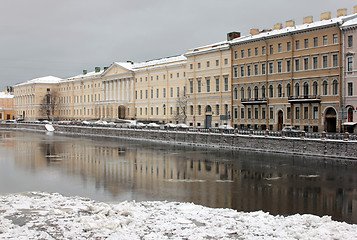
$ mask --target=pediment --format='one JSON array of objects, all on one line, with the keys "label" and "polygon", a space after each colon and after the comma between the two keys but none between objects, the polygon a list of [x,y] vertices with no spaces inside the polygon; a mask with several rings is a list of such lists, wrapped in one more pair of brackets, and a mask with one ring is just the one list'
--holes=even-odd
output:
[{"label": "pediment", "polygon": [[106,77],[114,75],[122,75],[127,74],[131,75],[132,73],[132,71],[131,70],[117,64],[118,63],[113,63],[103,74],[103,75],[101,76]]}]

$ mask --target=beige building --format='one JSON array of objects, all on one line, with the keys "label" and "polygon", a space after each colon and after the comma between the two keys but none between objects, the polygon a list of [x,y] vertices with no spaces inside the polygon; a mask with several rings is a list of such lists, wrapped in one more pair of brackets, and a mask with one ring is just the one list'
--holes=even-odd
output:
[{"label": "beige building", "polygon": [[273,30],[265,30],[251,29],[250,35],[236,39],[231,42],[233,62],[233,123],[235,127],[244,128],[280,130],[287,125],[295,126],[306,131],[322,131],[335,132],[341,130],[341,120],[338,113],[341,109],[342,92],[341,88],[342,74],[342,62],[341,58],[342,42],[341,32],[339,26],[345,21],[357,17],[354,15],[346,16],[346,10],[339,10],[336,18],[331,18],[331,12],[321,14],[321,20],[314,23],[312,17],[303,18],[303,25],[295,25],[295,21],[287,21],[285,28],[280,24],[276,24]]},{"label": "beige building", "polygon": [[187,97],[188,119],[187,123],[189,126],[210,128],[211,127],[217,127],[222,124],[231,124],[230,118],[231,106],[231,53],[228,41],[221,42],[188,50],[185,54],[187,58]]},{"label": "beige building", "polygon": [[8,92],[0,92],[0,121],[14,119],[14,95]]}]

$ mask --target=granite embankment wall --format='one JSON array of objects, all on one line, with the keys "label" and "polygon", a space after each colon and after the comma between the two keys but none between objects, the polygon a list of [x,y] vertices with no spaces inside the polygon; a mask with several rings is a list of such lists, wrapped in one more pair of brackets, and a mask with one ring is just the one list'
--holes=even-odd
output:
[{"label": "granite embankment wall", "polygon": [[[236,150],[242,150],[302,155],[331,158],[357,160],[357,141],[353,140],[346,140],[314,139],[264,136],[212,133],[204,133],[177,131],[129,129],[121,128],[99,127],[72,126],[64,125],[54,125],[56,130],[54,134],[79,135],[97,136],[106,137],[111,137],[124,139],[159,142],[167,144],[188,145],[200,147],[215,148],[220,148]],[[0,129],[39,131],[45,131],[44,125],[40,124],[25,124],[0,124]]]}]

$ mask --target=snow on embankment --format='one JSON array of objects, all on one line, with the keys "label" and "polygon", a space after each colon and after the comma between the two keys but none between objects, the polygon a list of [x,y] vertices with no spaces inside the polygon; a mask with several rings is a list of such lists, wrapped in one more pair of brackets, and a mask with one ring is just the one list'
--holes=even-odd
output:
[{"label": "snow on embankment", "polygon": [[0,239],[103,239],[215,239],[345,239],[357,239],[357,226],[333,221],[328,217],[319,217],[311,215],[275,216],[260,211],[248,213],[244,213],[229,209],[214,209],[188,203],[166,202],[124,202],[116,204],[108,204],[77,197],[65,197],[59,194],[40,193],[34,192],[0,197]]}]

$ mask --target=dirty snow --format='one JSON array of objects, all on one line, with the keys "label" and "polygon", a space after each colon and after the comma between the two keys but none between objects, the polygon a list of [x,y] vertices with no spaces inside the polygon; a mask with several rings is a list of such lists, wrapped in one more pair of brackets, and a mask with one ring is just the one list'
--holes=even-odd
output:
[{"label": "dirty snow", "polygon": [[229,209],[215,209],[189,203],[167,202],[138,202],[106,203],[93,201],[89,199],[77,197],[66,197],[56,193],[31,192],[20,194],[0,196],[0,239],[146,239],[273,239],[357,239],[357,226],[340,222],[332,221],[330,217],[319,217],[311,215],[273,216],[262,211],[247,213],[239,212]]}]

